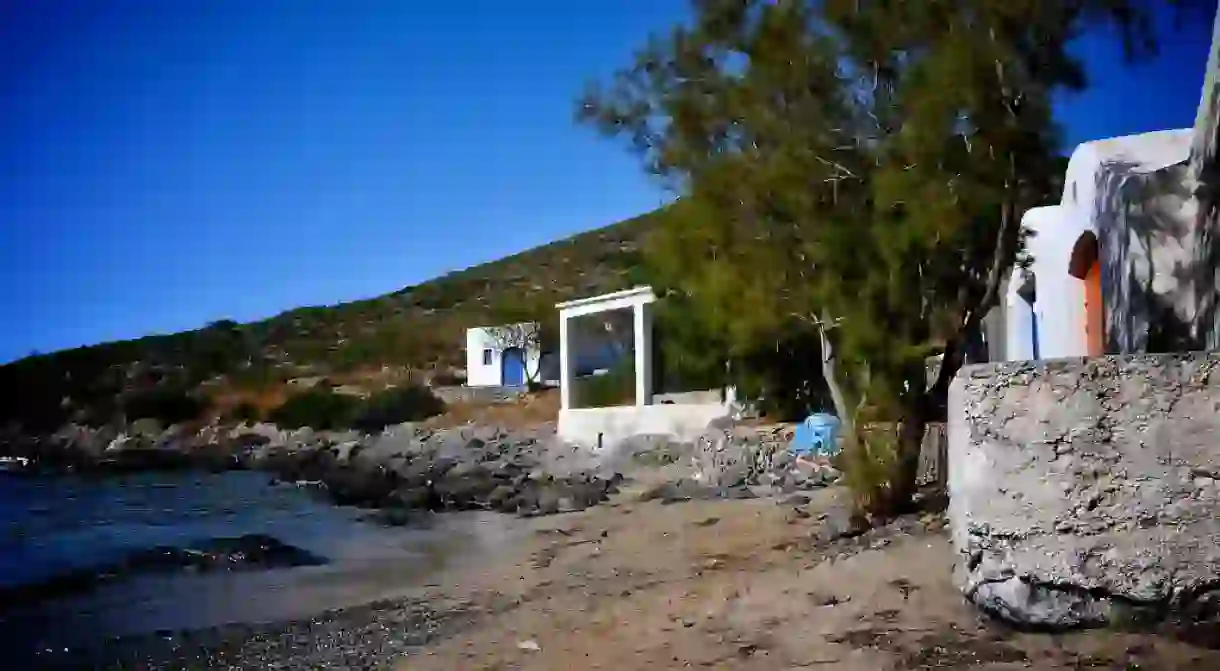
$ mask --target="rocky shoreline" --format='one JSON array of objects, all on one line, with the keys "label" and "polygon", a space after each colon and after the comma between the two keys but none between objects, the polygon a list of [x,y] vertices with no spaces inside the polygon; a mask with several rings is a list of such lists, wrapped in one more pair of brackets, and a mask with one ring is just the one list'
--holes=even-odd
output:
[{"label": "rocky shoreline", "polygon": [[152,470],[204,469],[214,471],[241,469],[266,472],[277,480],[315,484],[333,503],[385,510],[384,522],[407,522],[412,511],[490,510],[526,516],[578,511],[605,501],[627,477],[662,474],[656,497],[671,499],[748,497],[761,492],[791,492],[829,485],[840,475],[826,460],[801,460],[786,451],[787,435],[780,429],[711,428],[694,443],[675,443],[662,436],[637,436],[604,451],[585,450],[558,440],[552,423],[516,430],[477,425],[435,430],[411,423],[392,426],[377,434],[300,430],[286,431],[269,424],[211,426],[192,432],[137,422],[125,432],[69,425],[50,437],[4,440],[8,454],[23,461],[22,473],[37,475],[69,472],[96,475]]},{"label": "rocky shoreline", "polygon": [[[420,516],[445,511],[489,510],[527,518],[575,512],[599,505],[629,487],[631,500],[668,502],[744,498],[818,489],[834,482],[839,474],[829,463],[800,460],[786,451],[787,434],[777,429],[713,428],[692,444],[655,436],[639,436],[599,453],[559,442],[552,425],[544,424],[525,430],[473,425],[441,431],[406,423],[369,436],[352,432],[284,431],[263,423],[182,436],[173,431],[117,434],[76,427],[17,455],[30,461],[23,478],[70,472],[100,477],[145,469],[243,469],[267,473],[273,482],[307,484],[334,504],[367,508],[380,523],[411,524]],[[326,612],[306,620],[228,626],[191,632],[167,632],[100,642],[87,648],[39,651],[31,663],[41,668],[266,668],[288,664],[293,668],[379,668],[437,636],[468,626],[470,603],[401,599]],[[326,559],[302,556],[271,538],[221,539],[215,553],[197,553],[198,548],[159,548],[101,572],[121,577],[124,570],[258,570],[273,566],[317,563]],[[25,589],[23,603],[56,596],[58,589],[89,589],[98,575],[74,575]]]}]

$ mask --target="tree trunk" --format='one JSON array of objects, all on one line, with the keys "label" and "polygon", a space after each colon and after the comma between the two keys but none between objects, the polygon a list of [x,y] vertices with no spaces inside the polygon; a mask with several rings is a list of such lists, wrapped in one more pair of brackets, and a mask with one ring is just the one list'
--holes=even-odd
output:
[{"label": "tree trunk", "polygon": [[855,418],[852,410],[848,405],[839,380],[836,353],[828,333],[828,320],[824,316],[817,324],[818,330],[821,361],[821,370],[825,381],[830,392],[843,435],[854,441],[856,437],[855,432]]},{"label": "tree trunk", "polygon": [[891,482],[891,498],[889,503],[894,513],[908,512],[913,506],[913,499],[918,490],[919,464],[927,422],[925,397],[920,395],[919,400],[911,405],[901,418],[898,434],[897,457],[894,478]]}]

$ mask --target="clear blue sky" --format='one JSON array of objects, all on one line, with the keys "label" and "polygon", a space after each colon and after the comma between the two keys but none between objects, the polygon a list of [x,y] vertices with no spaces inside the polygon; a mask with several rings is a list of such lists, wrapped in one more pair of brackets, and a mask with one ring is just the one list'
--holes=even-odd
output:
[{"label": "clear blue sky", "polygon": [[[291,308],[369,297],[646,211],[665,199],[622,148],[571,122],[572,103],[586,81],[626,63],[634,46],[686,15],[686,0],[550,0],[435,2],[420,0],[41,0],[0,2],[0,362],[37,351],[197,327],[218,318],[257,319]],[[1192,124],[1211,30],[1208,17],[1196,14],[1194,24],[1167,41],[1157,62],[1131,71],[1122,67],[1116,47],[1096,36],[1079,44],[1093,69],[1094,88],[1059,105],[1069,142]]]}]

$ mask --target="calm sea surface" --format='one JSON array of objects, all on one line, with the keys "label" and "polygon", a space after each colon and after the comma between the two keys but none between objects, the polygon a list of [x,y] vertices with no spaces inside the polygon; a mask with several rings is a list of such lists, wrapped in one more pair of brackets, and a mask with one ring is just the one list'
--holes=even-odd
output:
[{"label": "calm sea surface", "polygon": [[193,629],[235,622],[257,622],[303,617],[328,609],[394,596],[420,584],[461,557],[480,556],[506,542],[511,531],[505,519],[489,514],[438,515],[426,527],[388,527],[364,520],[368,512],[330,505],[296,485],[272,485],[265,473],[233,472],[221,474],[143,474],[97,479],[79,477],[31,478],[0,474],[0,587],[42,581],[66,572],[109,564],[130,552],[157,546],[184,546],[211,538],[265,534],[327,558],[328,565],[241,573],[176,574],[140,577],[0,617],[0,642],[48,646],[81,645],[109,637],[165,630]]}]

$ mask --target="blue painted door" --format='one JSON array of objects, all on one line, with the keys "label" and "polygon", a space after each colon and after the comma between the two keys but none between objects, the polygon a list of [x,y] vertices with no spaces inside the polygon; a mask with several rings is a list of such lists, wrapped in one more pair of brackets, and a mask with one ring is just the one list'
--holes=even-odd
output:
[{"label": "blue painted door", "polygon": [[502,385],[509,386],[519,386],[525,384],[525,364],[523,351],[519,348],[509,348],[504,351],[501,358],[502,364]]}]

